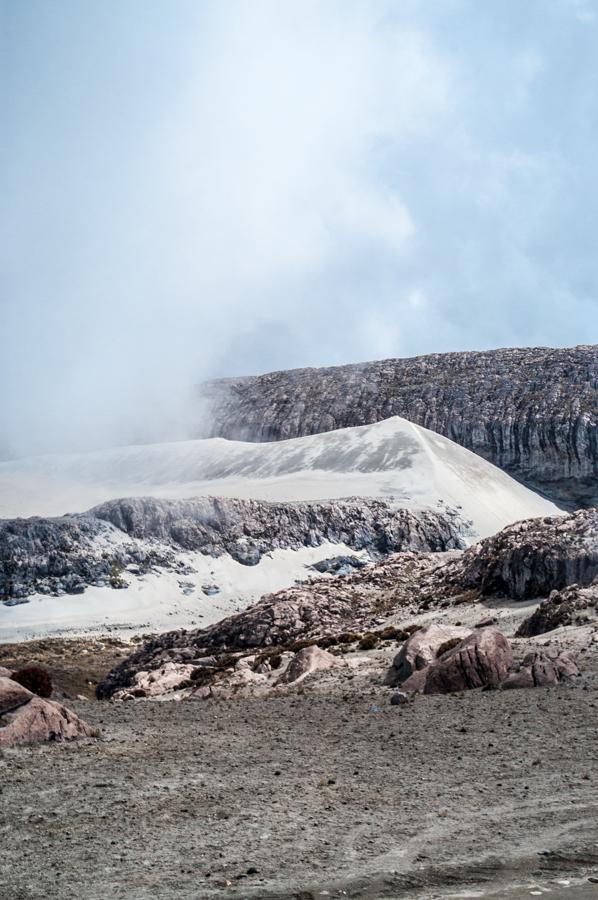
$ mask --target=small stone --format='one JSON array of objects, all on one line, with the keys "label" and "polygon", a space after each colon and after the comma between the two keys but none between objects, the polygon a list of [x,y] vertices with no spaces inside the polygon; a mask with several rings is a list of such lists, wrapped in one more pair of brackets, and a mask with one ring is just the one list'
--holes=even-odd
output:
[{"label": "small stone", "polygon": [[404,692],[395,692],[390,698],[390,705],[401,705],[407,703],[409,700],[409,696]]}]

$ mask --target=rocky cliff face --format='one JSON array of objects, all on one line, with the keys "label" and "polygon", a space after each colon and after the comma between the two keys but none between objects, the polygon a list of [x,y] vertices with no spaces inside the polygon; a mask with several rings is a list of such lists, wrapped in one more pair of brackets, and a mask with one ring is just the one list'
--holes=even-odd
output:
[{"label": "rocky cliff face", "polygon": [[201,433],[233,439],[271,441],[370,423],[398,415],[444,435],[485,458],[558,501],[563,499],[574,507],[598,504],[598,345],[562,349],[537,348],[439,354],[407,359],[395,359],[329,368],[282,371],[259,376],[210,382],[199,389],[207,408],[208,428]]},{"label": "rocky cliff face", "polygon": [[215,557],[226,554],[244,565],[256,565],[264,554],[276,549],[296,549],[307,546],[315,547],[329,541],[381,556],[401,550],[441,551],[463,546],[462,523],[455,515],[397,509],[383,500],[367,499],[303,503],[278,503],[205,497],[183,501],[144,498],[110,501],[83,514],[64,517],[0,520],[0,599],[10,603],[36,592],[53,594],[82,592],[87,585],[127,587],[121,576],[124,567],[134,565],[138,575],[156,566],[177,569],[185,568],[179,554],[184,551],[194,551]]},{"label": "rocky cliff face", "polygon": [[589,585],[598,575],[598,510],[594,508],[577,512],[571,516],[531,519],[509,526],[497,534],[476,544],[463,555],[458,576],[459,583],[463,589],[475,588],[485,595],[502,594],[514,599],[524,599],[543,596],[572,584]]}]

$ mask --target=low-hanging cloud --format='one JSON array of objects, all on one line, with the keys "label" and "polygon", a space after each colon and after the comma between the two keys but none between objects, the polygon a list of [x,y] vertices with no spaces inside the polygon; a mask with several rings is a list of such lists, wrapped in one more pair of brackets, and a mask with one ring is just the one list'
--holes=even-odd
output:
[{"label": "low-hanging cloud", "polygon": [[[426,4],[414,2],[208,2],[38,3],[3,8],[7,48],[3,99],[8,138],[1,158],[8,214],[3,231],[4,256],[1,453],[17,454],[184,436],[192,427],[192,386],[203,377],[388,356],[516,343],[564,343],[591,339],[596,312],[593,248],[580,218],[596,209],[597,181],[589,150],[596,126],[588,116],[596,103],[586,81],[598,66],[590,3],[531,3],[523,10],[513,1],[494,8],[462,0]],[[572,41],[579,52],[564,72],[561,64]]]}]

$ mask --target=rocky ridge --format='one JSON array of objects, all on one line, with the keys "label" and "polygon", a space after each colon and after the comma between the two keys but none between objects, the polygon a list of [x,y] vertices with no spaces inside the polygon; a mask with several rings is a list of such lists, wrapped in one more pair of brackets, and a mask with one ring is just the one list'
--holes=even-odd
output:
[{"label": "rocky ridge", "polygon": [[397,415],[444,435],[478,454],[556,500],[578,507],[598,504],[598,347],[590,345],[559,349],[545,348],[502,349],[493,351],[435,354],[407,359],[395,359],[326,368],[289,370],[242,378],[221,379],[200,386],[200,395],[208,424],[200,434],[240,440],[273,441],[375,422]]},{"label": "rocky ridge", "polygon": [[[563,517],[554,517],[518,523],[462,553],[442,554],[403,552],[361,571],[334,579],[322,579],[266,596],[255,605],[208,628],[170,632],[159,636],[113,670],[99,687],[99,697],[106,697],[134,682],[136,672],[158,670],[166,664],[198,666],[198,675],[185,671],[185,677],[202,679],[232,666],[240,656],[258,652],[258,658],[316,643],[321,647],[344,646],[360,641],[375,647],[379,641],[405,639],[409,633],[388,623],[399,615],[405,620],[423,610],[447,607],[493,594],[515,601],[532,598],[580,581],[589,585],[598,575],[598,510],[593,508]],[[530,579],[529,571],[538,573]]]},{"label": "rocky ridge", "polygon": [[127,568],[138,576],[158,566],[184,572],[186,564],[181,558],[183,551],[195,551],[215,558],[225,554],[247,566],[257,565],[264,554],[276,549],[296,549],[303,546],[314,547],[328,541],[368,551],[374,559],[400,550],[443,551],[463,546],[464,523],[455,515],[428,511],[412,512],[378,499],[343,500],[314,503],[277,503],[205,497],[181,501],[140,498],[111,501],[82,514],[61,517],[0,520],[0,600],[13,604],[36,592],[49,594],[82,593],[87,585],[127,587],[122,572]]}]

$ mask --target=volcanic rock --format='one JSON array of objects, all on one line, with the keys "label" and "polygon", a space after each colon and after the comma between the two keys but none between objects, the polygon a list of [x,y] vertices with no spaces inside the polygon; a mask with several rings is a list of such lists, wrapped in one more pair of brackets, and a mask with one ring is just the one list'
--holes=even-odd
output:
[{"label": "volcanic rock", "polygon": [[0,716],[12,711],[29,702],[34,695],[27,689],[8,677],[3,676],[0,672]]},{"label": "volcanic rock", "polygon": [[38,742],[52,740],[70,740],[81,737],[93,736],[93,729],[75,714],[59,703],[38,697],[10,679],[0,677],[0,748],[17,744]]},{"label": "volcanic rock", "polygon": [[423,693],[428,694],[449,693],[491,685],[496,686],[505,678],[510,667],[513,663],[513,655],[509,642],[500,632],[493,628],[485,628],[471,634],[455,647],[444,654],[427,667]]},{"label": "volcanic rock", "polygon": [[560,627],[572,625],[580,625],[595,622],[598,618],[598,580],[592,585],[584,589],[578,585],[572,585],[560,591],[552,591],[549,597],[541,603],[531,615],[523,621],[516,633],[517,636],[528,637],[546,633]]},{"label": "volcanic rock", "polygon": [[539,686],[549,686],[564,682],[575,680],[580,674],[576,661],[571,654],[553,647],[531,650],[524,658],[518,669],[508,675],[501,685],[503,689],[523,688]]},{"label": "volcanic rock", "polygon": [[263,555],[273,550],[316,547],[325,542],[343,543],[357,550],[366,550],[374,557],[405,550],[442,551],[463,547],[463,523],[456,514],[401,509],[383,500],[371,499],[276,503],[261,501],[201,497],[188,500],[165,500],[142,498],[110,501],[81,514],[56,518],[0,519],[0,600],[24,599],[32,593],[61,594],[80,590],[81,585],[100,584],[127,588],[121,572],[133,565],[138,576],[157,566],[180,570],[180,554],[192,550],[215,558],[225,554],[244,565],[257,565]]},{"label": "volcanic rock", "polygon": [[433,623],[427,627],[417,631],[406,640],[394,660],[391,668],[386,677],[386,683],[392,686],[403,684],[415,671],[423,669],[434,660],[440,647],[445,643],[453,639],[462,639],[470,634],[470,629],[454,626]]},{"label": "volcanic rock", "polygon": [[569,516],[545,517],[526,520],[507,527],[494,536],[482,540],[466,551],[458,567],[457,578],[462,589],[475,588],[485,595],[503,594],[514,599],[524,599],[548,595],[552,589],[558,590],[571,584],[588,585],[598,576],[598,508],[577,511]]},{"label": "volcanic rock", "polygon": [[277,685],[295,683],[304,679],[314,671],[339,667],[343,665],[343,661],[339,659],[330,653],[315,646],[309,646],[299,651],[290,662],[285,671],[277,681]]}]

